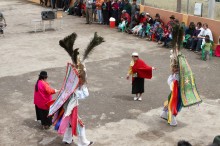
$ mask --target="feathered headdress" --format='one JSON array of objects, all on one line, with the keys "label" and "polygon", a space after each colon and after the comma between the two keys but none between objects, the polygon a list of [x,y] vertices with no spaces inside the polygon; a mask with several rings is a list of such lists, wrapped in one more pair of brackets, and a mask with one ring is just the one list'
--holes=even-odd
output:
[{"label": "feathered headdress", "polygon": [[93,51],[95,47],[99,45],[104,42],[104,38],[100,36],[97,35],[97,32],[95,32],[93,37],[85,50],[83,56],[83,60],[80,60],[79,55],[79,48],[74,49],[73,47],[76,39],[77,38],[77,34],[76,33],[72,33],[72,34],[66,37],[62,40],[59,41],[60,46],[64,48],[67,53],[68,53],[72,60],[73,64],[77,69],[80,77],[81,78],[81,82],[83,85],[86,81],[86,75],[84,62]]}]

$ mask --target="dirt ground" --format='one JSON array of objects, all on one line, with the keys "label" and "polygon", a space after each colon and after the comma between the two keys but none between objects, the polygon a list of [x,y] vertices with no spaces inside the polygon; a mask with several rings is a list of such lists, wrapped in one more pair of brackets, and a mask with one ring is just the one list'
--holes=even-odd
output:
[{"label": "dirt ground", "polygon": [[[0,128],[0,146],[39,146],[43,145],[50,146],[58,146],[62,145],[62,137],[58,135],[52,128],[47,131],[40,130],[40,124],[35,121],[35,111],[33,103],[33,95],[34,85],[41,70],[48,70],[50,86],[60,89],[65,73],[65,68],[70,59],[66,53],[58,44],[59,40],[71,33],[76,32],[78,36],[75,46],[80,48],[81,53],[95,32],[104,37],[106,42],[96,48],[95,52],[91,55],[86,64],[88,72],[88,84],[90,95],[88,99],[80,102],[79,110],[81,117],[86,124],[87,132],[87,137],[95,142],[94,146],[174,146],[178,141],[183,139],[189,141],[196,146],[204,146],[209,144],[216,135],[220,134],[220,115],[219,111],[220,107],[220,92],[219,87],[220,79],[219,75],[220,69],[220,59],[215,57],[208,61],[201,61],[200,56],[187,50],[183,50],[195,74],[197,86],[200,94],[203,100],[202,104],[187,108],[182,109],[177,118],[179,123],[177,127],[169,127],[165,121],[159,118],[163,103],[169,93],[169,88],[166,82],[169,72],[169,50],[161,47],[154,43],[128,35],[98,24],[86,25],[84,18],[64,15],[63,20],[63,29],[59,29],[59,21],[55,21],[55,30],[34,33],[31,20],[40,18],[40,12],[45,9],[36,4],[20,0],[0,0],[0,9],[5,15],[8,25],[5,31],[5,37],[0,37],[0,109],[1,113]],[[130,61],[130,54],[134,51],[139,52],[141,57],[150,65],[157,67],[152,80],[146,80],[145,91],[142,102],[134,102],[131,93],[131,82],[125,79]]]}]

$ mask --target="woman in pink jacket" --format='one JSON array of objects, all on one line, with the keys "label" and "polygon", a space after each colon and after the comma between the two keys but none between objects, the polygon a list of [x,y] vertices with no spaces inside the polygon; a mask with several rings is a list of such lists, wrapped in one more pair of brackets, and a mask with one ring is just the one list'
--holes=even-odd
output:
[{"label": "woman in pink jacket", "polygon": [[52,101],[52,94],[54,94],[58,91],[56,89],[52,89],[47,82],[47,72],[45,71],[41,71],[39,77],[38,81],[36,82],[34,94],[34,101],[36,112],[37,120],[40,120],[43,127],[43,129],[49,129],[49,128],[52,124],[52,118],[50,117],[46,117],[48,116],[49,108],[47,105],[48,102]]}]

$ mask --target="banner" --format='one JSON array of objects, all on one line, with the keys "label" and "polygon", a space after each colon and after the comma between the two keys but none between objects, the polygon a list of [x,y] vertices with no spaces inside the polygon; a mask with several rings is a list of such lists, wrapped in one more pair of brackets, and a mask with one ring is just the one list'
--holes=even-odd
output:
[{"label": "banner", "polygon": [[67,65],[66,74],[62,88],[59,93],[54,103],[50,106],[49,115],[49,116],[53,115],[56,111],[60,109],[60,108],[75,91],[77,88],[79,83],[79,79],[78,74],[75,68],[69,63]]},{"label": "banner", "polygon": [[180,88],[181,96],[184,108],[185,107],[187,107],[202,102],[202,101],[198,93],[196,86],[194,77],[191,69],[185,57],[186,56],[181,55],[179,56],[178,57],[180,69]]}]

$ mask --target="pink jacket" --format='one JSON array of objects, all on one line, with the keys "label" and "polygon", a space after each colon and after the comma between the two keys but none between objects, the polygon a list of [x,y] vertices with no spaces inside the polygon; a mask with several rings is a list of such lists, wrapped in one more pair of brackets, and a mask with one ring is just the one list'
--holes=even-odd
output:
[{"label": "pink jacket", "polygon": [[50,87],[48,83],[42,80],[39,80],[38,83],[38,91],[34,91],[34,104],[39,108],[45,110],[49,110],[49,108],[46,104],[52,100],[52,94],[55,94],[55,90]]}]

